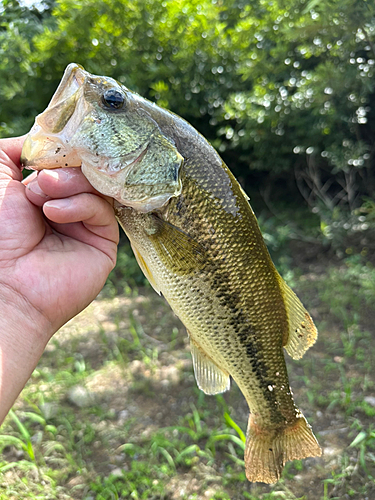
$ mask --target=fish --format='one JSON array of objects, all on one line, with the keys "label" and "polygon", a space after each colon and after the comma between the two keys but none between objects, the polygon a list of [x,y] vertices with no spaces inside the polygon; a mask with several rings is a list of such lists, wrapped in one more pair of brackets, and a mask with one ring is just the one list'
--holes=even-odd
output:
[{"label": "fish", "polygon": [[317,330],[309,313],[275,268],[265,244],[247,195],[216,151],[200,133],[179,116],[145,99],[110,77],[92,75],[73,62],[66,69],[61,81],[46,110],[37,116],[23,146],[21,160],[24,167],[38,170],[65,167],[81,167],[83,173],[97,191],[114,199],[116,217],[129,239],[140,268],[156,292],[163,296],[186,327],[190,342],[194,373],[199,389],[211,396],[230,390],[230,376],[237,384],[250,407],[244,456],[247,480],[273,484],[278,481],[286,461],[321,456],[321,449],[305,417],[295,404],[288,379],[284,350],[294,359],[299,359],[316,342]]}]

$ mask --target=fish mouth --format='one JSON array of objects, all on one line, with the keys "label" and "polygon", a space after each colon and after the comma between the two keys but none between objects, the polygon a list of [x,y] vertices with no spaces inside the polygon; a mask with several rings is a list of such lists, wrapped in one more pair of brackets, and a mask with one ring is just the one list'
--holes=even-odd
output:
[{"label": "fish mouth", "polygon": [[83,91],[86,80],[90,75],[80,65],[73,63],[66,68],[61,81],[46,110],[35,118],[35,122],[24,143],[21,155],[21,163],[24,167],[39,170],[44,168],[51,169],[67,166],[72,167],[81,165],[81,159],[69,147],[69,142],[77,127],[88,111],[88,105],[83,98]]},{"label": "fish mouth", "polygon": [[121,157],[108,157],[85,151],[84,153],[71,146],[70,142],[86,115],[92,112],[95,120],[95,113],[92,105],[84,97],[85,87],[95,82],[106,83],[110,80],[105,77],[96,77],[87,72],[79,64],[71,63],[67,67],[59,85],[45,111],[36,117],[34,125],[27,136],[21,154],[21,163],[24,168],[36,170],[66,167],[80,167],[82,163],[82,155],[94,167],[103,174],[115,177],[121,172],[128,171],[142,159],[146,153],[150,142],[150,138],[132,151]]}]

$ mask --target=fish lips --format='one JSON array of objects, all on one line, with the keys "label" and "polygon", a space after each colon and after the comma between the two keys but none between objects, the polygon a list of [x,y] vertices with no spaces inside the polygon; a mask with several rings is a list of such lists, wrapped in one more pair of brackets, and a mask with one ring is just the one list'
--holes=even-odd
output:
[{"label": "fish lips", "polygon": [[83,98],[83,86],[86,79],[89,74],[76,64],[72,63],[66,68],[63,77],[46,110],[35,118],[35,122],[24,142],[21,155],[21,164],[26,168],[38,170],[65,167],[76,167],[81,165],[81,158],[69,147],[69,143],[76,130],[77,126],[89,111],[89,105]]}]

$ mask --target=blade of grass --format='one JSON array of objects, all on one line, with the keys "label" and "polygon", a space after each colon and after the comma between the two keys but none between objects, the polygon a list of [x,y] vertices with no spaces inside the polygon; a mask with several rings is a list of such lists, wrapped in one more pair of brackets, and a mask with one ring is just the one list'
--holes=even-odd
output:
[{"label": "blade of grass", "polygon": [[176,469],[176,466],[174,461],[172,457],[169,453],[165,448],[159,446],[158,449],[159,452],[164,456],[171,468]]},{"label": "blade of grass", "polygon": [[13,410],[10,410],[9,413],[10,416],[16,424],[22,436],[25,440],[26,441],[30,440],[30,435],[28,431],[24,425],[21,422]]},{"label": "blade of grass", "polygon": [[226,411],[224,414],[224,418],[227,424],[235,430],[239,436],[242,442],[245,443],[246,441],[246,437],[244,433],[238,425],[238,423],[237,425]]},{"label": "blade of grass", "polygon": [[13,411],[14,410],[10,410],[9,414],[10,416],[16,424],[21,434],[24,439],[26,445],[25,449],[29,456],[32,461],[35,462],[35,455],[33,447],[31,440],[31,437],[27,429],[22,423],[17,416]]}]

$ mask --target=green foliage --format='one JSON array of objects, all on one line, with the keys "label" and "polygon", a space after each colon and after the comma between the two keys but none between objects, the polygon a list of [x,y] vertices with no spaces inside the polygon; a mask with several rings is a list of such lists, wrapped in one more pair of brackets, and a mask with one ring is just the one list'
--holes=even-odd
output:
[{"label": "green foliage", "polygon": [[[309,487],[309,498],[344,498],[346,494],[355,498],[371,497],[375,483],[374,430],[371,423],[375,415],[372,396],[375,384],[373,373],[374,360],[373,337],[374,268],[362,258],[352,256],[338,266],[329,265],[319,274],[310,271],[308,276],[294,276],[295,286],[312,306],[312,313],[319,329],[319,341],[302,360],[294,361],[288,368],[297,403],[312,424],[327,455],[320,459],[287,463],[279,484],[272,486],[257,486],[246,483],[243,459],[247,407],[234,383],[230,392],[214,397],[206,396],[196,388],[184,343],[170,342],[176,319],[166,309],[163,300],[148,289],[112,300],[104,299],[96,301],[98,319],[93,321],[93,310],[86,311],[57,334],[12,413],[5,422],[0,439],[0,471],[5,478],[0,485],[0,500],[11,498],[65,500],[70,498],[95,499],[148,498],[171,500],[177,490],[180,500],[198,498],[244,500],[259,500],[307,498],[305,484],[314,476],[314,484]],[[74,406],[67,395],[76,384],[90,388],[96,394],[90,406]],[[171,363],[179,373],[174,382],[164,385],[159,377],[163,369],[170,369]],[[161,327],[163,342],[149,337],[146,332],[156,335],[156,327]]]},{"label": "green foliage", "polygon": [[371,425],[366,430],[362,429],[356,436],[349,446],[359,449],[359,462],[360,466],[369,478],[375,481],[375,477],[369,472],[367,464],[375,465],[375,432]]},{"label": "green foliage", "polygon": [[16,0],[3,1],[0,35],[0,81],[1,113],[0,136],[25,133],[37,113],[43,110],[56,87],[67,64],[76,61],[95,74],[109,74],[132,89],[183,116],[201,131],[218,149],[248,192],[267,189],[273,200],[287,197],[300,203],[300,191],[308,204],[329,225],[337,207],[346,215],[361,204],[363,196],[372,197],[375,188],[374,163],[375,144],[374,88],[375,48],[375,6],[370,0],[292,1],[257,1],[165,0],[87,0],[80,2],[65,0],[45,2],[41,8],[21,6]]},{"label": "green foliage", "polygon": [[170,469],[166,466],[152,466],[149,461],[141,461],[137,460],[131,462],[131,470],[124,472],[119,475],[110,475],[104,478],[98,478],[90,484],[90,491],[89,495],[84,497],[84,500],[93,498],[91,494],[95,494],[95,500],[116,500],[128,498],[138,500],[146,500],[153,498],[160,500],[170,500],[169,494],[164,494],[164,483],[159,481],[160,477],[164,479],[170,473]]},{"label": "green foliage", "polygon": [[129,295],[136,292],[137,288],[141,286],[149,286],[147,281],[139,267],[135,259],[128,241],[124,241],[125,237],[121,242],[118,250],[116,266],[110,274],[107,280],[102,294],[111,298],[120,293]]},{"label": "green foliage", "polygon": [[368,322],[371,321],[372,306],[375,296],[375,269],[371,263],[365,261],[359,255],[346,259],[342,266],[330,268],[320,286],[320,295],[323,302],[329,307],[330,311],[340,322],[346,329],[358,323],[358,318],[362,315],[365,319],[367,314],[363,314],[365,310],[369,316]]},{"label": "green foliage", "polygon": [[329,242],[336,251],[337,255],[341,258],[345,256],[355,255],[359,254],[363,257],[374,255],[375,249],[375,202],[369,198],[365,198],[361,206],[349,213],[341,210],[338,206],[334,207],[332,211],[328,211],[325,207],[320,206],[319,213],[321,218],[320,227],[322,237],[322,241]]},{"label": "green foliage", "polygon": [[[13,439],[13,443],[21,446],[26,452],[28,456],[31,461],[35,462],[35,456],[33,446],[30,437],[30,435],[27,429],[21,422],[17,416],[13,411],[10,411],[10,415],[13,420],[16,424],[22,437],[22,439],[17,438],[12,436],[1,436],[2,446],[9,444],[9,439]],[[45,424],[44,418],[40,420]],[[33,414],[31,415],[38,416]]]}]

